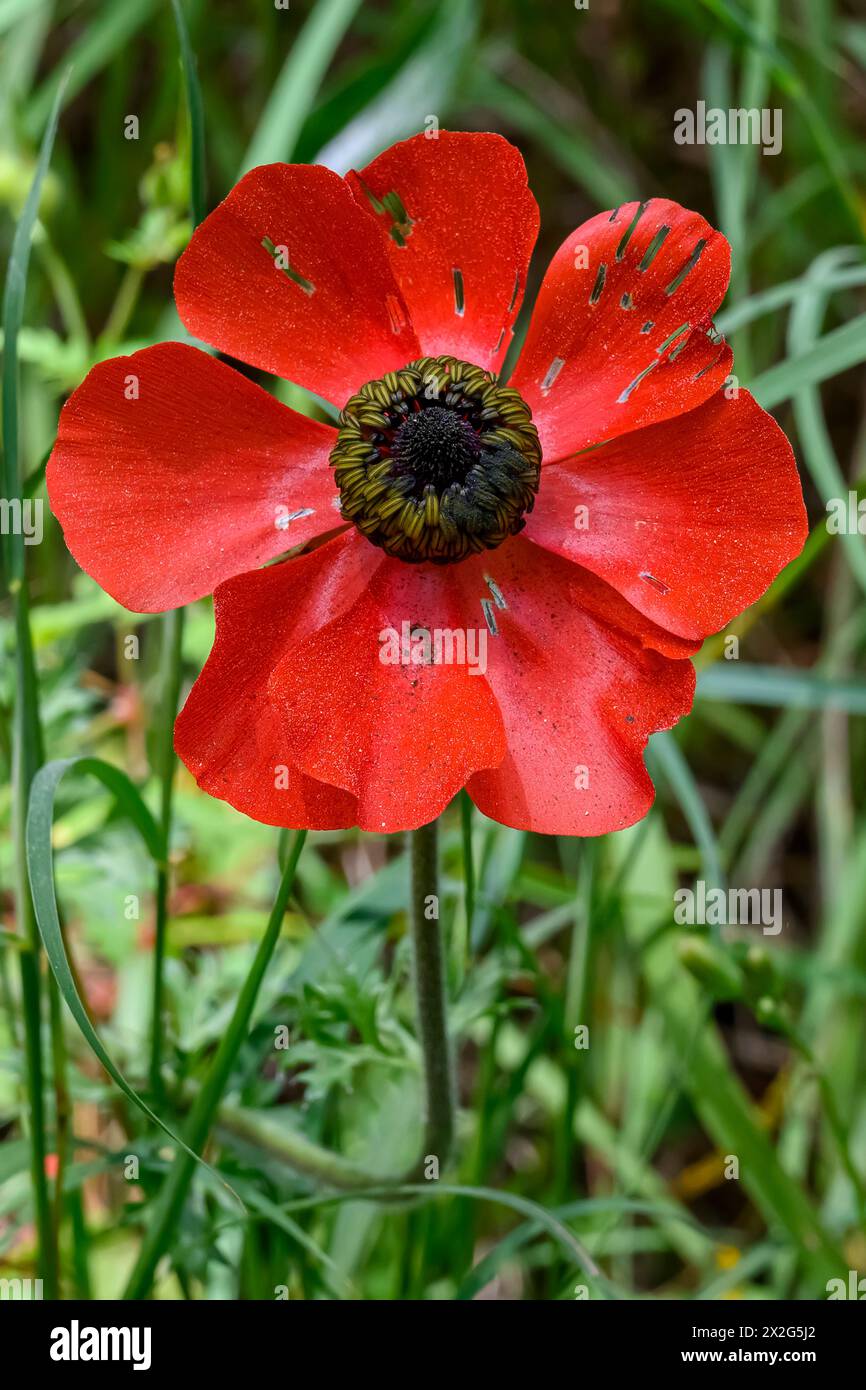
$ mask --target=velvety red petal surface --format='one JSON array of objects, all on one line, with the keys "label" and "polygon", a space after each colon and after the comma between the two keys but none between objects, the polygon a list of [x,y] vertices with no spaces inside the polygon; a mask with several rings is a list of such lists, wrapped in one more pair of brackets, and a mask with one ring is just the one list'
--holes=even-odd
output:
[{"label": "velvety red petal surface", "polygon": [[[385,664],[381,636],[389,628],[400,634],[404,622],[430,630],[466,626],[453,579],[447,571],[412,567],[388,558],[352,530],[299,559],[227,582],[215,592],[217,634],[214,649],[177,722],[175,748],[203,788],[257,819],[280,825],[326,827],[340,822],[383,833],[413,828],[436,817],[474,770],[499,763],[505,752],[502,722],[487,683],[464,665]],[[336,788],[331,806],[324,784]]]},{"label": "velvety red petal surface", "polygon": [[624,828],[643,817],[655,794],[641,757],[649,734],[670,727],[691,708],[695,678],[691,662],[685,659],[695,646],[663,631],[641,616],[612,589],[587,572],[519,537],[489,555],[457,567],[467,596],[483,587],[485,575],[492,578],[508,607],[494,611],[498,634],[488,642],[488,679],[507,729],[508,753],[498,769],[476,773],[467,784],[473,801],[487,815],[510,826],[551,834],[596,835]]},{"label": "velvety red petal surface", "polygon": [[[433,139],[422,133],[390,148],[359,173],[346,176],[363,208],[376,214],[384,236],[390,264],[410,313],[424,355],[452,354],[490,370],[499,369],[511,339],[511,330],[522,300],[529,261],[538,232],[539,212],[528,186],[524,160],[517,149],[497,134],[438,131]],[[410,221],[395,223],[393,207],[381,201],[395,192]]]},{"label": "velvety red petal surface", "polygon": [[527,535],[545,547],[578,562],[614,586],[640,612],[672,632],[697,640],[718,629],[754,602],[802,548],[809,530],[793,451],[781,429],[745,390],[728,400],[722,391],[687,415],[621,437],[566,464],[545,467],[535,510],[527,519]]},{"label": "velvety red petal surface", "polygon": [[112,596],[135,612],[174,608],[211,592],[220,581],[260,564],[317,535],[331,531],[341,521],[333,503],[337,494],[328,460],[336,435],[333,429],[291,411],[239,373],[189,345],[166,343],[96,365],[64,406],[46,476],[50,502],[74,559]]},{"label": "velvety red petal surface", "polygon": [[[404,623],[425,631],[465,629],[467,621],[452,571],[430,566],[410,566],[386,556],[375,565],[366,588],[352,607],[301,645],[292,645],[272,675],[270,689],[283,703],[296,764],[311,776],[348,789],[357,797],[358,823],[363,829],[387,832],[424,825],[440,813],[475,769],[497,765],[505,754],[502,723],[486,681],[465,664],[385,663],[382,633],[400,634]],[[358,536],[355,541],[360,561],[369,566],[369,544]],[[476,626],[484,621],[477,606]]]},{"label": "velvety red petal surface", "polygon": [[541,438],[546,463],[562,459],[590,445],[692,409],[712,395],[731,370],[731,350],[708,336],[712,316],[724,296],[729,277],[730,253],[727,241],[697,214],[667,200],[654,199],[645,204],[630,203],[587,221],[568,238],[551,261],[536,302],[527,337],[510,382],[529,404]]},{"label": "velvety red petal surface", "polygon": [[[192,333],[237,358],[306,387],[341,407],[364,382],[401,367],[420,353],[376,223],[357,203],[346,181],[324,167],[275,164],[252,169],[197,229],[176,267],[174,287],[179,316]],[[283,269],[262,242],[268,238],[290,270]]]},{"label": "velvety red petal surface", "polygon": [[355,797],[298,773],[286,731],[282,702],[269,688],[271,675],[285,648],[298,633],[302,635],[355,599],[366,580],[356,561],[352,532],[341,535],[305,556],[237,577],[218,587],[214,596],[216,631],[213,649],[175,724],[174,748],[203,790],[257,820],[276,825],[325,829],[344,828],[356,824]]}]

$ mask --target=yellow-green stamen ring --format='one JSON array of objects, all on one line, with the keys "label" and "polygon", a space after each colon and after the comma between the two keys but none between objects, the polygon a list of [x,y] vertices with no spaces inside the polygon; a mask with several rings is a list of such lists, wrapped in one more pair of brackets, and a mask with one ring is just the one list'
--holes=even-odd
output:
[{"label": "yellow-green stamen ring", "polygon": [[340,495],[340,511],[374,544],[408,563],[449,564],[498,545],[524,528],[524,514],[532,509],[540,480],[541,448],[528,408],[516,390],[499,385],[492,373],[450,356],[424,357],[363,386],[342,410],[338,439],[330,457]]}]

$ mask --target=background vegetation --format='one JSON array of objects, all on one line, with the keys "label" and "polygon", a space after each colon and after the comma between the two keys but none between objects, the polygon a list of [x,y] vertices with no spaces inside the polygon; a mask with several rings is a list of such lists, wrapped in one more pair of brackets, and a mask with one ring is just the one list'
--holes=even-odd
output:
[{"label": "background vegetation", "polygon": [[[157,1295],[172,1298],[469,1299],[571,1299],[582,1285],[596,1298],[824,1298],[828,1279],[866,1270],[864,1041],[866,981],[866,607],[866,541],[827,533],[825,503],[865,478],[866,19],[861,7],[832,0],[591,0],[588,10],[516,0],[413,2],[188,0],[184,7],[201,89],[185,90],[175,15],[161,0],[0,0],[0,243],[20,269],[27,239],[11,245],[64,73],[56,138],[38,206],[21,331],[14,336],[20,282],[7,282],[4,447],[37,498],[61,403],[96,360],[183,333],[171,300],[172,263],[190,235],[190,152],[204,129],[207,207],[256,162],[322,160],[344,172],[436,116],[444,127],[499,130],[521,145],[543,218],[526,304],[560,240],[594,211],[658,193],[700,210],[732,240],[735,274],[718,326],[734,340],[737,375],[779,419],[796,447],[814,531],[803,555],[739,623],[740,661],[724,661],[722,638],[706,642],[694,715],[650,747],[660,797],[643,825],[593,844],[516,833],[455,804],[443,820],[443,905],[461,1108],[456,1158],[441,1182],[398,1203],[323,1194],[281,1159],[281,1138],[300,1131],[384,1172],[396,1170],[414,1151],[420,1088],[408,972],[406,851],[400,841],[353,833],[310,835],[250,1032],[235,1056],[222,1110],[158,1268]],[[33,773],[40,760],[94,756],[125,771],[156,816],[156,835],[121,814],[137,805],[78,766],[57,787],[53,838],[66,938],[99,1035],[130,1084],[176,1129],[208,1072],[267,920],[278,882],[277,833],[200,794],[183,769],[176,777],[168,880],[158,875],[176,623],[127,614],[73,565],[46,504],[46,540],[27,552],[36,685],[28,685],[20,585],[0,610],[0,822],[13,824],[12,744]],[[44,971],[41,983],[45,1140],[33,1127],[24,1039],[35,996],[28,912],[17,912],[15,839],[4,832],[0,861],[0,1274],[53,1278],[50,1243],[59,1240],[59,1289],[66,1296],[119,1297],[175,1150],[99,1065]],[[695,879],[784,889],[785,929],[776,939],[745,928],[720,940],[673,924],[673,890]],[[674,144],[674,110],[708,104],[782,109],[783,150]],[[167,890],[161,1076],[150,1047],[156,903]],[[189,609],[182,637],[182,684],[189,686],[213,638],[210,603]],[[590,1048],[574,1048],[575,1025],[589,1025]],[[310,410],[294,387],[264,384]],[[138,116],[139,139],[123,137],[128,115]]]}]

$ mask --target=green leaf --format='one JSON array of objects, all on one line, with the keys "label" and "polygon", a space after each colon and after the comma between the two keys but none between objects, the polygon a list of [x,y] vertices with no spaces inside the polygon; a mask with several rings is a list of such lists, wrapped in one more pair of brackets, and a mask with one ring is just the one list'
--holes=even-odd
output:
[{"label": "green leaf", "polygon": [[62,995],[82,1034],[96,1057],[127,1098],[174,1143],[232,1192],[231,1186],[151,1109],[118,1069],[95,1030],[77,988],[70,965],[60,923],[54,883],[52,837],[55,795],[60,782],[68,771],[93,775],[115,795],[119,807],[137,829],[151,856],[157,860],[161,852],[161,836],[155,821],[134,785],[122,771],[99,759],[85,757],[50,762],[40,769],[33,780],[26,830],[27,864],[36,918],[48,960]]},{"label": "green leaf", "polygon": [[[827,510],[835,499],[847,499],[848,482],[836,456],[822,406],[820,393],[815,386],[800,389],[794,397],[794,416],[804,458],[815,485]],[[808,349],[814,347],[818,338],[826,309],[827,293],[822,283],[828,271],[832,271],[853,254],[849,248],[837,248],[818,257],[804,278],[804,288],[791,313],[787,337],[789,348],[799,344]],[[866,544],[859,531],[846,529],[840,533],[841,544],[851,569],[862,591],[866,594]]]},{"label": "green leaf", "polygon": [[[762,316],[787,307],[800,297],[809,284],[805,276],[775,286],[765,291],[748,297],[718,314],[715,318],[715,325],[719,333],[727,336]],[[812,287],[831,292],[841,289],[860,287],[866,284],[866,267],[856,266],[849,268],[832,270],[811,281]]]},{"label": "green leaf", "polygon": [[760,665],[720,663],[698,674],[697,698],[770,706],[779,706],[809,709],[839,709],[851,714],[866,714],[866,680],[854,678],[842,679],[819,675],[807,670],[791,670]]},{"label": "green leaf", "polygon": [[765,409],[770,410],[806,387],[813,386],[866,361],[866,314],[862,314],[844,325],[822,336],[812,347],[769,368],[751,382],[750,391]]}]

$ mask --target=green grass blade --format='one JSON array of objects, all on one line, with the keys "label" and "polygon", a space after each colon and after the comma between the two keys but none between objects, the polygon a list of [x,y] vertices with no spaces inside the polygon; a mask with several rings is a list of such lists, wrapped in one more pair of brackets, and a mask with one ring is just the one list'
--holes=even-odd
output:
[{"label": "green grass blade", "polygon": [[678,802],[688,823],[701,856],[702,869],[708,885],[721,888],[725,881],[720,852],[712,824],[691,771],[679,745],[670,733],[655,734],[648,748],[648,763],[659,768]]},{"label": "green grass blade", "polygon": [[190,41],[188,29],[180,0],[172,0],[173,9],[180,47],[186,98],[190,127],[190,209],[193,223],[196,227],[204,218],[206,214],[205,173],[205,149],[203,105],[195,58]]},{"label": "green grass blade", "polygon": [[4,33],[20,20],[33,11],[35,7],[34,0],[0,0],[0,34]]},{"label": "green grass blade", "polygon": [[866,714],[866,681],[854,677],[845,679],[826,677],[807,670],[789,670],[760,665],[741,664],[736,667],[720,663],[698,674],[697,698],[769,706],[808,709],[839,709],[851,714]]},{"label": "green grass blade", "polygon": [[[831,501],[848,497],[848,482],[836,456],[822,406],[820,393],[815,386],[801,388],[794,397],[794,416],[803,454],[814,483],[828,512]],[[845,247],[822,254],[816,259],[804,279],[803,291],[795,303],[790,317],[787,338],[789,349],[802,345],[807,350],[813,347],[818,339],[826,308],[827,294],[822,285],[828,271],[836,270],[852,253]],[[859,531],[846,529],[840,533],[841,544],[850,568],[862,591],[866,594],[866,544]]]},{"label": "green grass blade", "polygon": [[408,1184],[386,1188],[375,1187],[361,1188],[351,1193],[330,1194],[298,1199],[285,1205],[284,1210],[289,1212],[306,1210],[341,1202],[365,1200],[375,1201],[406,1195],[429,1201],[444,1196],[472,1199],[506,1207],[519,1214],[547,1232],[570,1260],[574,1260],[587,1277],[596,1284],[605,1298],[618,1297],[618,1293],[598,1267],[585,1247],[553,1212],[533,1201],[513,1193],[482,1186],[451,1184],[438,1182],[434,1185]]},{"label": "green grass blade", "polygon": [[81,757],[51,761],[40,772],[44,787],[51,787],[51,808],[53,816],[53,802],[56,789],[63,777],[72,769],[78,774],[95,776],[114,797],[119,808],[135,827],[151,857],[158,858],[161,852],[160,834],[155,819],[138,791],[127,775],[120,769],[100,759],[89,757]]},{"label": "green grass blade", "polygon": [[39,770],[32,784],[26,834],[27,863],[36,918],[48,960],[61,993],[84,1038],[106,1071],[125,1096],[176,1145],[226,1187],[225,1180],[175,1133],[147,1104],[118,1069],[95,1030],[77,989],[68,958],[59,918],[54,881],[52,836],[55,796],[61,780],[70,769],[95,776],[116,798],[119,806],[139,832],[150,854],[159,854],[160,836],[155,821],[134,786],[124,773],[99,759],[83,758],[53,761]]},{"label": "green grass blade", "polygon": [[[617,1197],[578,1200],[551,1211],[553,1216],[563,1221],[583,1216],[588,1217],[610,1213],[617,1216],[638,1216],[659,1222],[676,1221],[688,1226],[696,1233],[700,1233],[700,1226],[686,1211],[677,1209],[674,1203],[650,1202]],[[542,1229],[538,1221],[528,1221],[515,1228],[473,1266],[455,1293],[455,1301],[467,1301],[475,1298],[496,1275],[502,1265],[516,1254],[519,1249],[535,1239]]]},{"label": "green grass blade", "polygon": [[[762,316],[787,307],[799,298],[806,286],[805,277],[800,277],[751,296],[724,310],[714,318],[717,331],[726,336]],[[815,287],[831,292],[841,289],[862,287],[866,282],[866,267],[857,266],[851,268],[832,271],[812,282]]]},{"label": "green grass blade", "polygon": [[[21,495],[21,484],[18,453],[18,336],[23,319],[24,302],[32,239],[43,183],[51,159],[63,96],[69,74],[68,70],[59,81],[31,187],[16,228],[8,267],[3,299],[3,329],[2,424],[4,497],[11,499]],[[15,534],[14,527],[8,538],[8,572],[11,579],[21,580],[24,564],[24,536]]]},{"label": "green grass blade", "polygon": [[337,48],[358,9],[360,0],[319,0],[294,43],[271,93],[244,157],[239,175],[259,165],[290,159],[315,96]]},{"label": "green grass blade", "polygon": [[866,361],[866,314],[862,314],[840,327],[822,336],[812,347],[769,368],[750,383],[751,392],[765,409],[771,410],[803,389],[820,383]]}]

